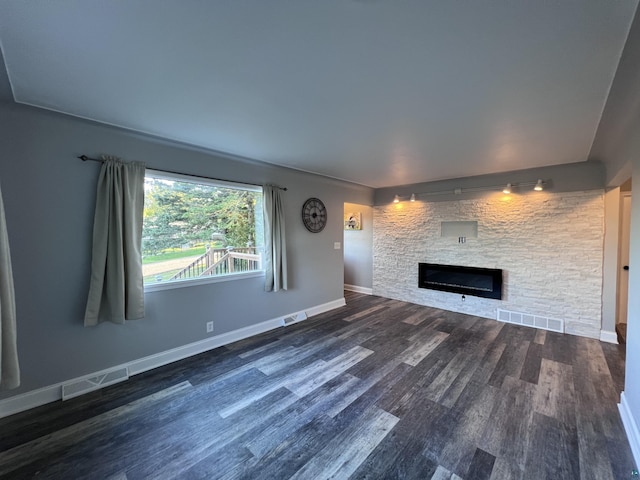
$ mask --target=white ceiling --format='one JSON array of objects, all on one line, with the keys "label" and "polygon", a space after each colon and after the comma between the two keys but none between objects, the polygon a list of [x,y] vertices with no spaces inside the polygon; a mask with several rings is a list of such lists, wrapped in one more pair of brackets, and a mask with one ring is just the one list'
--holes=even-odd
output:
[{"label": "white ceiling", "polygon": [[0,40],[15,101],[25,103],[253,159],[288,166],[375,187],[381,187],[582,161],[587,159],[638,0],[533,1],[529,0],[321,0],[114,1],[98,0],[3,0],[0,4]]}]

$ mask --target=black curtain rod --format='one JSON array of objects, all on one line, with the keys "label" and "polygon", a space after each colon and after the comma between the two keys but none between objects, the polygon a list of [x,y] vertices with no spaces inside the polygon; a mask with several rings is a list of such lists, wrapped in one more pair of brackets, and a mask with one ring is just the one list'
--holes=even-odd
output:
[{"label": "black curtain rod", "polygon": [[[180,172],[170,170],[150,168],[152,170],[160,171],[160,172],[178,175],[184,175],[192,177],[210,180],[215,180],[224,182],[235,183],[243,183],[247,185],[260,186],[264,185],[259,184],[244,182],[240,182],[217,178],[199,175]],[[77,157],[83,161],[93,161],[103,163],[104,160],[89,157],[83,154]],[[287,191],[287,187],[278,187],[280,190]]]}]

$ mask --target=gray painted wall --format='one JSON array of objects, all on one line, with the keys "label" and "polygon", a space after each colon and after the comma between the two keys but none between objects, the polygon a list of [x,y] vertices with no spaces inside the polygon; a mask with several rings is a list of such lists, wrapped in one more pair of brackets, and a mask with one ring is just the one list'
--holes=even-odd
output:
[{"label": "gray painted wall", "polygon": [[605,162],[607,166],[606,182],[610,186],[618,186],[631,177],[632,163],[640,150],[640,137],[638,130],[640,103],[640,42],[640,7],[636,11],[633,21],[602,115],[589,156],[590,159]]},{"label": "gray painted wall", "polygon": [[[334,250],[333,244],[343,240],[343,202],[371,204],[374,196],[371,189],[297,171],[245,160],[224,158],[208,152],[53,113],[0,101],[0,174],[13,260],[18,318],[18,345],[22,374],[21,389],[0,394],[4,398],[104,369],[206,338],[205,321],[215,320],[214,334],[220,334],[343,298],[343,250]],[[255,183],[273,182],[289,188],[285,194],[290,288],[288,292],[264,293],[263,277],[146,293],[146,318],[122,326],[106,323],[93,328],[82,327],[90,270],[90,253],[96,182],[100,166],[94,162],[83,163],[75,157],[83,153],[94,157],[104,152],[130,160],[146,161],[149,167],[174,170],[237,181]],[[320,234],[309,233],[302,224],[300,212],[304,200],[312,196],[322,199],[328,208],[328,225]]]},{"label": "gray painted wall", "polygon": [[344,203],[344,213],[355,212],[361,212],[362,216],[362,230],[358,231],[344,230],[344,284],[355,286],[371,289],[373,282],[373,253],[372,249],[373,241],[373,209],[367,205],[361,205],[349,203]]},{"label": "gray painted wall", "polygon": [[[606,165],[606,177],[608,185],[619,186],[628,179],[631,172],[634,186],[640,185],[640,110],[640,25],[640,10],[637,10],[603,114],[595,139],[590,156],[601,160]],[[640,427],[640,377],[637,373],[640,363],[640,296],[636,293],[640,288],[640,194],[636,191],[632,198],[629,287],[627,347],[625,386],[624,395],[631,416],[636,428]],[[636,450],[636,461],[640,461],[640,451]],[[636,443],[636,447],[640,449],[640,444]]]},{"label": "gray painted wall", "polygon": [[[640,288],[640,195],[637,191],[632,197],[631,218],[631,226],[629,286],[627,345],[625,388],[624,392],[631,413],[634,419],[636,428],[640,428],[640,376],[638,372],[640,365],[640,297],[637,293]],[[633,185],[640,185],[640,148],[634,151],[633,170]],[[640,463],[640,458],[637,456],[640,452],[636,452],[636,461]],[[635,131],[640,131],[640,121]],[[636,438],[636,442],[640,442],[640,438]],[[640,116],[636,117],[640,120]]]}]

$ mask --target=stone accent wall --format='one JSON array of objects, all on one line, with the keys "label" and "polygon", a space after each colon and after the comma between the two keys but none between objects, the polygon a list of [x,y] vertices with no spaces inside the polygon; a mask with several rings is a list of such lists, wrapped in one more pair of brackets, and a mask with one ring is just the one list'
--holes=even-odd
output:
[{"label": "stone accent wall", "polygon": [[[373,270],[373,293],[381,296],[494,319],[498,308],[564,319],[566,333],[599,338],[601,325],[603,251],[604,231],[604,190],[566,193],[543,192],[523,195],[492,194],[480,199],[438,202],[416,201],[374,207]],[[467,295],[464,302],[461,295],[418,288],[418,262],[448,264],[503,269],[503,300],[485,299]],[[467,238],[465,243],[458,243],[458,238],[441,238],[441,221],[478,221],[478,238]]]}]

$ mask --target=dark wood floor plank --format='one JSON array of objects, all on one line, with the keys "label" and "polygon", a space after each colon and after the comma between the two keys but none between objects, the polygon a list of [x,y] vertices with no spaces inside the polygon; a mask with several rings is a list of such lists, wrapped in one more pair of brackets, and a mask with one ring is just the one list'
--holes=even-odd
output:
[{"label": "dark wood floor plank", "polygon": [[[628,469],[627,456],[628,456],[629,444],[627,438],[621,435],[616,435],[612,438],[607,438],[607,450],[613,474],[613,478],[618,479],[634,478]],[[621,424],[621,421],[618,417],[618,420]],[[637,465],[635,470],[639,469]]]},{"label": "dark wood floor plank", "polygon": [[438,375],[424,390],[424,395],[428,398],[436,402],[449,407],[453,406],[477,367],[478,363],[476,357],[461,351],[449,362]]},{"label": "dark wood floor plank", "polygon": [[415,366],[427,356],[442,342],[449,336],[447,333],[437,331],[435,332],[429,332],[425,335],[417,336],[411,339],[413,343],[401,354],[401,361],[410,365]]},{"label": "dark wood floor plank", "polygon": [[129,380],[63,403],[59,402],[0,420],[0,478],[92,479],[129,480],[147,478],[255,479],[259,478],[444,479],[625,479],[633,467],[633,459],[617,410],[625,365],[624,350],[595,340],[544,331],[374,296],[345,292],[347,306],[135,376]]},{"label": "dark wood floor plank", "polygon": [[180,395],[185,391],[194,388],[187,381],[177,385],[113,410],[104,413],[74,425],[55,432],[51,434],[2,452],[0,452],[0,476],[5,475],[13,469],[23,466],[39,458],[58,454],[75,444],[80,443],[93,436],[108,429],[112,424],[131,417],[139,413],[141,409],[149,410],[152,406]]},{"label": "dark wood floor plank", "polygon": [[236,468],[218,477],[211,477],[226,480],[250,480],[262,478],[267,479],[273,479],[288,478],[300,469],[324,447],[328,441],[336,436],[343,428],[342,424],[334,419],[324,416],[314,418],[300,429],[271,450],[268,454],[259,459],[254,457],[243,464],[239,464]]},{"label": "dark wood floor plank", "polygon": [[605,343],[601,345],[606,361],[608,365],[610,374],[615,387],[616,392],[620,392],[624,390],[625,374],[625,369],[626,349],[624,345],[612,344]]},{"label": "dark wood floor plank", "polygon": [[353,475],[354,479],[430,478],[437,468],[437,463],[423,455],[428,443],[434,440],[434,425],[439,417],[446,414],[450,411],[433,402],[426,400],[420,407],[410,410],[398,423],[391,433],[378,445],[374,451]]},{"label": "dark wood floor plank", "polygon": [[[360,401],[361,397],[367,398],[365,394],[371,397],[371,402],[375,401],[381,395],[386,391],[394,388],[397,381],[401,380],[410,369],[407,365],[396,360],[396,361],[383,363],[376,372],[363,378],[348,392],[325,411],[326,416],[334,417],[355,402]],[[351,369],[346,372],[351,372]]]},{"label": "dark wood floor plank", "polygon": [[424,388],[434,380],[446,366],[447,362],[434,357],[422,362],[416,367],[411,367],[404,362],[400,365],[407,365],[409,369],[406,374],[387,390],[381,397],[377,403],[380,407],[401,418],[419,402],[426,399],[422,394]]},{"label": "dark wood floor plank", "polygon": [[455,314],[452,315],[453,312],[446,312],[444,310],[429,327],[433,329],[445,333],[450,333],[457,328],[460,324],[459,317],[457,320]]},{"label": "dark wood floor plank", "polygon": [[520,378],[530,343],[527,341],[515,341],[512,343],[508,343],[505,347],[503,352],[491,376],[488,380],[489,384],[500,388],[506,376]]},{"label": "dark wood floor plank", "polygon": [[542,359],[542,345],[534,341],[529,346],[524,362],[520,377],[521,380],[534,384],[538,384]]},{"label": "dark wood floor plank", "polygon": [[131,381],[116,384],[66,401],[49,404],[0,420],[0,451],[6,450],[84,421],[101,414],[187,381],[193,385],[192,378],[213,362],[234,363],[233,359],[226,356],[226,351],[221,348],[167,365],[160,369],[154,369],[135,376]]},{"label": "dark wood floor plank", "polygon": [[577,338],[574,340],[576,347],[576,356],[573,362],[574,376],[577,393],[577,407],[581,412],[590,412],[589,416],[582,417],[591,424],[588,430],[593,430],[602,433],[611,439],[619,434],[619,416],[615,410],[619,401],[619,393],[616,388],[609,370],[609,365],[606,360],[600,342],[585,338]]},{"label": "dark wood floor plank", "polygon": [[491,476],[496,457],[478,448],[475,453],[470,466],[465,477],[466,480],[488,480]]},{"label": "dark wood floor plank", "polygon": [[524,465],[520,465],[513,461],[502,457],[500,458],[496,458],[491,475],[490,480],[528,480],[528,478],[545,478],[533,476],[527,477],[524,472]]},{"label": "dark wood floor plank", "polygon": [[213,454],[202,459],[192,466],[180,473],[180,476],[175,478],[183,478],[193,480],[212,480],[222,478],[239,466],[247,464],[248,460],[255,459],[249,450],[241,446],[229,449],[224,455]]},{"label": "dark wood floor plank", "polygon": [[314,372],[307,373],[303,376],[297,376],[293,379],[285,381],[284,386],[291,391],[300,397],[303,397],[324,384],[352,367],[373,353],[373,351],[360,346],[355,346],[342,354],[326,362],[321,368]]},{"label": "dark wood floor plank", "polygon": [[495,341],[505,343],[509,345],[518,343],[527,342],[532,343],[536,337],[537,330],[533,328],[510,324],[504,324],[505,328],[501,329],[498,335],[496,336]]},{"label": "dark wood floor plank", "polygon": [[496,339],[506,324],[504,323],[491,320],[485,318],[475,317],[476,321],[474,323],[468,330],[471,334],[474,341],[481,345],[485,348],[489,345],[494,343]]},{"label": "dark wood floor plank", "polygon": [[[227,447],[249,432],[257,432],[267,427],[272,419],[298,399],[285,390],[281,389],[257,401],[235,418],[222,418],[212,409],[201,403],[199,407],[181,419],[169,421],[158,430],[159,439],[143,438],[140,448],[147,452],[145,461],[126,471],[133,478],[172,478],[197,464],[201,459],[215,454],[223,455]],[[148,444],[153,444],[155,449],[148,451]]]},{"label": "dark wood floor plank", "polygon": [[509,460],[517,463],[524,464],[526,457],[533,414],[535,386],[514,377],[506,376],[501,387],[497,392],[496,402],[491,413],[492,422],[488,423],[478,445],[481,448],[497,457],[505,457]]},{"label": "dark wood floor plank", "polygon": [[540,329],[536,331],[535,339],[534,337],[533,343],[539,344],[540,345],[544,345],[546,340],[546,330],[545,330]]},{"label": "dark wood floor plank", "polygon": [[538,387],[535,392],[534,401],[534,408],[536,412],[554,418],[567,425],[575,426],[575,402],[573,370],[571,366],[566,364],[545,359],[543,359],[541,363]]},{"label": "dark wood floor plank", "polygon": [[384,309],[388,309],[388,305],[376,305],[366,309],[358,311],[346,317],[344,317],[344,321],[349,322],[362,318],[369,316],[374,313],[376,313]]},{"label": "dark wood floor plank", "polygon": [[328,410],[332,408],[336,401],[363,381],[347,374],[328,382],[307,398],[295,403],[271,421],[267,428],[254,435],[244,445],[258,458],[263,457],[275,445],[279,445],[288,437],[308,423],[314,418],[323,414]]},{"label": "dark wood floor plank", "polygon": [[442,466],[438,466],[438,467],[434,473],[431,477],[431,480],[464,480],[461,477]]},{"label": "dark wood floor plank", "polygon": [[581,476],[581,480],[605,480],[614,479],[612,466],[607,447],[607,439],[597,428],[595,423],[590,420],[588,412],[579,408],[577,416],[578,444],[580,453],[579,460]]},{"label": "dark wood floor plank", "polygon": [[372,407],[362,415],[358,422],[354,422],[351,428],[342,432],[314,457],[292,476],[290,480],[305,480],[311,478],[347,478],[358,469],[360,465],[391,430],[395,426],[399,419],[385,411],[376,407]]},{"label": "dark wood floor plank", "polygon": [[439,458],[441,464],[463,476],[468,470],[477,449],[483,440],[489,424],[493,421],[491,417],[492,413],[500,394],[499,390],[488,385],[469,381],[454,406],[455,411],[460,412],[459,421],[452,425],[449,434],[450,441],[444,447]]},{"label": "dark wood floor plank", "polygon": [[488,383],[490,378],[492,377],[497,366],[506,348],[506,343],[495,341],[489,345],[488,345],[481,358],[478,367],[472,376],[472,380],[482,383]]},{"label": "dark wood floor plank", "polygon": [[417,326],[426,322],[434,321],[434,317],[427,312],[423,311],[417,311],[406,317],[402,322],[408,324]]},{"label": "dark wood floor plank", "polygon": [[580,469],[578,458],[574,452],[579,451],[576,424],[568,424],[540,413],[534,413],[530,438],[530,446],[526,461],[526,471],[532,478],[559,479],[580,479]]},{"label": "dark wood floor plank", "polygon": [[349,373],[360,378],[365,379],[372,377],[377,377],[381,369],[390,364],[394,369],[401,361],[400,354],[408,348],[410,342],[406,339],[399,338],[392,342],[388,341],[382,334],[377,336],[365,342],[361,345],[374,353],[349,369]]},{"label": "dark wood floor plank", "polygon": [[602,342],[592,339],[583,339],[582,344],[586,343],[587,349],[586,349],[589,360],[589,369],[591,378],[595,379],[595,386],[598,393],[599,397],[605,399],[609,402],[616,403],[619,401],[619,393],[616,389],[611,373],[602,348]]},{"label": "dark wood floor plank", "polygon": [[576,354],[575,343],[570,336],[555,332],[547,331],[545,335],[545,341],[543,349],[543,357],[555,361],[571,365]]}]

